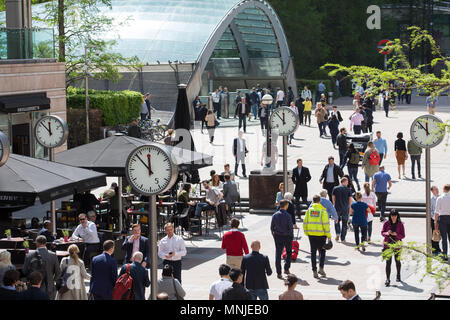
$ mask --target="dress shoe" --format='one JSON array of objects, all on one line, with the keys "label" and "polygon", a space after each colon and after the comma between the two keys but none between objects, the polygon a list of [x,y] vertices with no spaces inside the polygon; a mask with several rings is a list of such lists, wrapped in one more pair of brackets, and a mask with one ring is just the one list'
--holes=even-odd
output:
[{"label": "dress shoe", "polygon": [[283,274],[279,274],[278,273],[277,278],[280,279],[284,280],[283,276],[281,275]]},{"label": "dress shoe", "polygon": [[321,276],[326,277],[326,273],[325,273],[323,268],[319,268],[318,274],[323,275]]},{"label": "dress shoe", "polygon": [[339,236],[336,236],[335,241],[339,241]]},{"label": "dress shoe", "polygon": [[385,286],[388,287],[390,286],[390,280],[389,279],[385,281]]},{"label": "dress shoe", "polygon": [[285,270],[284,272],[287,276],[288,274],[289,276],[290,272],[289,270]]},{"label": "dress shoe", "polygon": [[318,271],[313,271],[313,277],[317,279],[319,278],[319,276],[317,272]]}]

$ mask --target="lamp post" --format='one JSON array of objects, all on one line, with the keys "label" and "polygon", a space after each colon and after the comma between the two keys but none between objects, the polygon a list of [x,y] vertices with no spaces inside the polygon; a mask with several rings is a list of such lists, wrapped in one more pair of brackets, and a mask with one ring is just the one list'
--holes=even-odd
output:
[{"label": "lamp post", "polygon": [[90,61],[88,61],[87,55],[88,49],[90,49],[94,47],[91,45],[86,45],[85,48],[85,57],[83,70],[85,74],[85,99],[86,119],[86,144],[88,144],[90,139],[89,128],[90,124],[89,123],[89,113],[90,107],[89,102],[88,83],[88,79],[89,75],[88,68]]},{"label": "lamp post", "polygon": [[269,160],[268,164],[270,168],[271,164],[271,129],[269,124],[270,114],[270,107],[268,106],[272,105],[273,101],[273,97],[269,94],[265,94],[262,98],[261,100],[262,104],[266,106],[266,110],[267,114],[266,119],[266,151],[267,151],[266,155]]}]

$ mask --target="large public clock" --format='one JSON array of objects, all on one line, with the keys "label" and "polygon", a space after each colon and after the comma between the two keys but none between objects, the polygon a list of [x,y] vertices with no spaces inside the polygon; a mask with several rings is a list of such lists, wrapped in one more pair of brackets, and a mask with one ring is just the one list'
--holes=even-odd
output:
[{"label": "large public clock", "polygon": [[126,165],[126,176],[128,181],[136,191],[147,196],[160,194],[170,189],[176,181],[178,176],[178,169],[177,165],[173,160],[169,151],[162,145],[151,144],[147,145],[141,146],[132,151],[127,160]]},{"label": "large public clock", "polygon": [[35,137],[38,143],[44,147],[49,148],[53,148],[61,146],[66,141],[68,134],[68,129],[67,125],[65,121],[59,117],[54,115],[48,115],[50,116],[45,116],[39,119],[36,124],[34,129]]},{"label": "large public clock", "polygon": [[10,145],[7,137],[4,133],[0,131],[0,166],[4,165],[6,162],[9,156],[10,150]]},{"label": "large public clock", "polygon": [[280,107],[275,109],[272,114],[270,118],[270,126],[272,130],[277,130],[280,136],[288,136],[294,133],[297,129],[299,125],[299,119],[296,113],[292,109],[285,107]]},{"label": "large public clock", "polygon": [[444,138],[444,135],[438,125],[443,123],[442,120],[433,115],[428,114],[419,117],[412,123],[410,131],[411,137],[415,144],[423,148],[432,148],[436,146],[442,142]]}]

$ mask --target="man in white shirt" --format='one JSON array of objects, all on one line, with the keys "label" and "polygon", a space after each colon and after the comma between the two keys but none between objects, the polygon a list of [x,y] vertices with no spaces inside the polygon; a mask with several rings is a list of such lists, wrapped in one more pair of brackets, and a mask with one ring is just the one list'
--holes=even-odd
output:
[{"label": "man in white shirt", "polygon": [[[435,225],[434,216],[436,208],[436,204],[437,200],[440,196],[438,187],[432,185],[431,189],[431,193],[432,193],[430,206],[431,216],[431,223],[432,231],[436,230],[435,229]],[[432,246],[433,252],[434,254],[438,254],[441,252],[439,244],[439,241],[432,241]]]},{"label": "man in white shirt", "polygon": [[212,92],[211,98],[212,96],[213,105],[213,109],[216,114],[217,112],[217,118],[220,119],[221,115],[221,109],[220,104],[221,96],[218,89],[217,88],[213,94]]},{"label": "man in white shirt", "polygon": [[160,240],[158,244],[158,255],[163,261],[163,265],[167,264],[172,266],[174,278],[178,279],[181,285],[182,257],[187,254],[185,243],[182,237],[174,234],[174,228],[172,223],[166,223],[165,228],[165,232],[167,236]]},{"label": "man in white shirt", "polygon": [[447,252],[448,254],[448,241],[450,241],[450,184],[446,184],[443,189],[443,194],[438,198],[436,202],[435,217],[435,228],[440,230],[441,235],[442,239],[442,251],[444,255],[444,259],[448,259]]},{"label": "man in white shirt", "polygon": [[219,274],[221,278],[217,281],[212,284],[210,288],[209,299],[210,300],[222,300],[222,294],[224,290],[232,286],[233,282],[230,280],[229,275],[230,270],[231,270],[230,266],[226,264],[222,264],[219,268]]},{"label": "man in white shirt", "polygon": [[235,158],[235,169],[234,174],[237,175],[238,173],[238,168],[240,162],[241,164],[243,177],[246,178],[246,172],[245,159],[248,152],[245,139],[243,139],[243,132],[239,130],[238,134],[238,138],[235,138],[233,142],[233,154]]},{"label": "man in white shirt", "polygon": [[277,107],[281,107],[283,103],[285,95],[283,90],[279,89],[277,92]]},{"label": "man in white shirt", "polygon": [[86,248],[85,248],[83,260],[87,268],[91,267],[90,266],[91,258],[99,253],[100,249],[100,241],[98,236],[97,229],[95,223],[87,220],[86,214],[82,213],[78,215],[80,223],[77,227],[73,233],[71,237],[74,240],[82,240],[85,244]]}]

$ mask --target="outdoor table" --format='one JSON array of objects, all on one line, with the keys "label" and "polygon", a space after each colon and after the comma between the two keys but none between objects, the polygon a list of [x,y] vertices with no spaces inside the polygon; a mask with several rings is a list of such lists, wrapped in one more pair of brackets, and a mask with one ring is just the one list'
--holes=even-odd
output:
[{"label": "outdoor table", "polygon": [[9,238],[4,238],[0,239],[0,248],[7,249],[17,249],[19,245],[21,247],[24,241],[24,238],[18,237],[15,238],[13,238],[7,239]]},{"label": "outdoor table", "polygon": [[56,249],[56,251],[66,251],[70,245],[75,244],[77,245],[80,251],[80,256],[82,256],[82,251],[84,250],[85,244],[84,246],[84,241],[80,240],[69,240],[68,242],[64,242],[56,241],[53,242],[54,246],[54,249]]},{"label": "outdoor table", "polygon": [[76,220],[76,216],[77,210],[74,208],[70,208],[70,210],[64,209],[60,208],[62,209],[57,209],[55,212],[56,214],[61,213],[65,218],[65,228],[69,228],[69,216],[74,218],[74,223]]},{"label": "outdoor table", "polygon": [[191,201],[204,202],[206,201],[206,195],[204,196],[198,195],[194,195],[196,196],[189,196],[189,198]]}]

